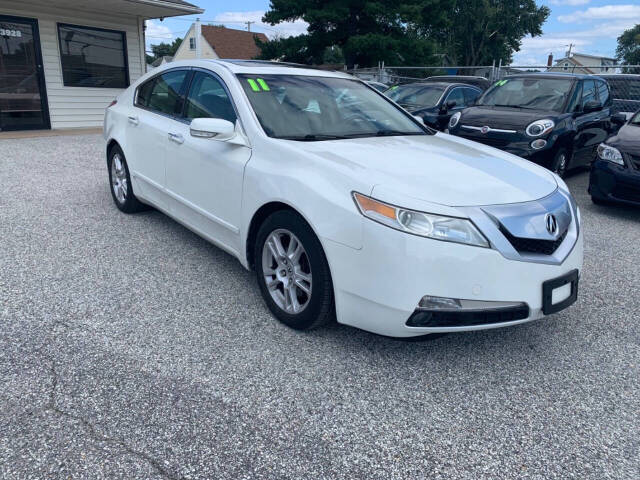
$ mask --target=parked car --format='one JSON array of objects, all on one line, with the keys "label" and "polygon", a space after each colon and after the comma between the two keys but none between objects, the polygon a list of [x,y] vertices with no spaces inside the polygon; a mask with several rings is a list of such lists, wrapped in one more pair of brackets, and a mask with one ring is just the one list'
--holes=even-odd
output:
[{"label": "parked car", "polygon": [[[145,75],[117,97],[105,114],[105,134],[109,182],[114,202],[119,210],[131,214],[150,204],[239,259],[243,266],[256,271],[257,283],[270,311],[286,325],[305,330],[331,320],[390,336],[415,336],[436,332],[485,329],[512,325],[545,317],[574,303],[583,256],[583,239],[577,207],[565,183],[550,171],[494,149],[432,131],[390,100],[347,74],[248,61],[193,59],[166,64]],[[337,102],[347,89],[354,102]]]},{"label": "parked car", "polygon": [[381,82],[373,81],[367,81],[366,83],[371,86],[377,90],[381,92],[383,92],[389,88],[389,86]]},{"label": "parked car", "polygon": [[592,76],[560,73],[536,73],[510,76],[497,82],[479,98],[475,105],[453,115],[449,123],[449,133],[501,149],[545,166],[562,177],[569,168],[589,165],[599,144],[605,140],[612,129],[609,119],[611,100],[607,83],[601,78]]},{"label": "parked car", "polygon": [[431,82],[463,83],[468,85],[472,85],[479,88],[484,91],[488,89],[491,85],[491,83],[487,78],[480,76],[451,75],[450,75],[442,75],[438,76],[433,76],[429,77],[424,81]]},{"label": "parked car", "polygon": [[420,82],[391,87],[385,94],[412,114],[422,118],[425,124],[433,128],[441,131],[447,128],[450,117],[455,113],[474,103],[482,93],[480,89],[470,85],[455,83],[424,83]]},{"label": "parked car", "polygon": [[619,113],[633,113],[640,108],[640,74],[605,74],[599,76],[606,80],[610,88],[612,100],[611,111],[612,114]]},{"label": "parked car", "polygon": [[614,202],[640,205],[640,109],[627,122],[623,114],[617,114],[612,117],[612,121],[622,125],[617,134],[599,145],[596,157],[591,168],[589,189],[593,202],[597,204],[605,204]]}]

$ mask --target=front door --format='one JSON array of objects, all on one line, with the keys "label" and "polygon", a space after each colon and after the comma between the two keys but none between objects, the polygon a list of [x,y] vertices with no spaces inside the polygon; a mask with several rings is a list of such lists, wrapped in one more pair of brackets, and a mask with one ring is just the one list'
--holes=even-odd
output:
[{"label": "front door", "polygon": [[13,130],[46,129],[50,128],[44,81],[44,77],[37,20],[17,17],[0,16],[0,130]]},{"label": "front door", "polygon": [[168,133],[172,135],[167,151],[166,180],[167,191],[173,200],[170,207],[170,212],[189,226],[227,250],[236,253],[240,250],[239,239],[242,189],[244,169],[251,155],[251,148],[218,140],[191,136],[188,122],[195,118],[219,118],[235,123],[237,118],[230,96],[221,79],[207,72],[196,70],[186,100],[184,115],[186,122],[176,122]]}]

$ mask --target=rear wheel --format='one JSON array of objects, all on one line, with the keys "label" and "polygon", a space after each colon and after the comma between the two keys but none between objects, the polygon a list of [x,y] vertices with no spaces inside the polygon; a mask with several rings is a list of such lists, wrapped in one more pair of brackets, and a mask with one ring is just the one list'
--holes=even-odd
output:
[{"label": "rear wheel", "polygon": [[565,176],[567,171],[569,167],[570,160],[570,156],[567,150],[561,147],[556,153],[551,163],[551,170],[555,173],[562,178]]},{"label": "rear wheel", "polygon": [[108,159],[108,164],[110,187],[113,199],[117,207],[122,211],[126,213],[136,213],[150,208],[139,201],[133,192],[129,170],[124,154],[119,146],[113,146],[109,152]]},{"label": "rear wheel", "polygon": [[310,329],[323,325],[333,319],[334,313],[333,290],[328,264],[321,245],[311,228],[304,219],[294,212],[285,210],[273,213],[263,223],[258,231],[254,253],[257,277],[262,295],[272,313],[282,322],[292,328],[302,330]]}]

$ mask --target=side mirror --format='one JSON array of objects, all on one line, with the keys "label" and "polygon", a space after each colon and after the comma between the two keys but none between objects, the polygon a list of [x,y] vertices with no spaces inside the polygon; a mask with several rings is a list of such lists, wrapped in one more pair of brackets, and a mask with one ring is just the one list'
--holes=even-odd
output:
[{"label": "side mirror", "polygon": [[603,107],[601,103],[595,100],[590,100],[584,104],[583,111],[585,113],[589,113],[597,111],[602,110]]},{"label": "side mirror", "polygon": [[422,117],[417,115],[413,115],[414,119],[420,123],[420,124],[425,125],[426,125],[423,118]]},{"label": "side mirror", "polygon": [[447,102],[446,103],[446,107],[447,109],[451,109],[455,107],[457,104],[457,102],[455,101],[449,101]]},{"label": "side mirror", "polygon": [[612,116],[611,117],[611,123],[615,125],[620,126],[624,125],[626,122],[626,115],[622,113],[617,113]]},{"label": "side mirror", "polygon": [[190,127],[191,136],[199,138],[209,138],[222,141],[226,141],[231,139],[236,135],[235,126],[232,122],[226,120],[213,118],[197,118],[192,120]]}]

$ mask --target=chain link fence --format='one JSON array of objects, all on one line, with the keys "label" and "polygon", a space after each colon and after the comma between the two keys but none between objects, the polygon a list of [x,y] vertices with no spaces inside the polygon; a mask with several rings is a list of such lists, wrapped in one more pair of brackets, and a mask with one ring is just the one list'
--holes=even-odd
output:
[{"label": "chain link fence", "polygon": [[451,66],[433,67],[411,66],[386,66],[382,63],[378,67],[368,68],[356,68],[348,72],[366,81],[374,81],[383,83],[389,86],[423,81],[427,79],[433,80],[458,81],[462,83],[469,83],[486,88],[495,82],[509,75],[542,72],[555,72],[594,75],[604,78],[609,84],[613,101],[612,112],[634,112],[640,109],[640,65],[590,66],[571,65],[535,66],[504,66],[500,65],[480,66]]}]

